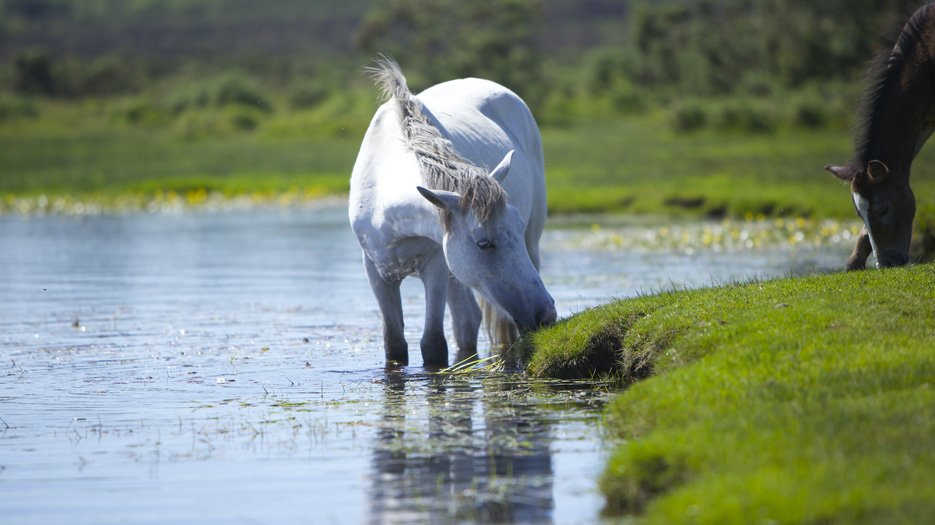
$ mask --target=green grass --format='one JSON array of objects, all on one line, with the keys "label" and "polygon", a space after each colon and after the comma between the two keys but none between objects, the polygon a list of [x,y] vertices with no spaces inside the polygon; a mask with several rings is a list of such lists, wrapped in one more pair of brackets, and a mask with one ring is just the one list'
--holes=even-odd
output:
[{"label": "green grass", "polygon": [[[555,212],[618,212],[697,216],[725,216],[740,217],[777,215],[846,218],[855,216],[847,189],[823,170],[823,166],[832,163],[845,163],[851,154],[849,133],[845,129],[813,130],[787,127],[770,134],[724,132],[712,129],[690,134],[679,134],[671,130],[664,113],[635,117],[622,117],[616,121],[583,123],[564,129],[544,129],[550,209]],[[935,170],[935,153],[923,154],[917,161],[913,186],[921,202],[935,202],[935,179],[926,175]]]},{"label": "green grass", "polygon": [[[34,102],[39,116],[0,120],[0,195],[6,203],[42,195],[109,204],[133,197],[142,202],[160,192],[212,192],[226,197],[288,194],[299,198],[346,194],[349,175],[366,126],[376,104],[374,92],[333,97],[312,109],[288,110],[285,101],[273,97],[275,110],[268,114],[237,107],[196,110],[173,116],[156,98],[96,101],[73,103]],[[843,162],[849,155],[849,137],[844,129],[808,130],[787,125],[768,135],[708,129],[690,135],[673,132],[667,111],[655,111],[639,116],[591,119],[581,118],[567,127],[550,127],[543,129],[550,210],[554,213],[591,212],[623,212],[634,214],[749,217],[778,215],[853,218],[853,209],[845,187],[821,169],[828,162]],[[935,154],[921,156],[913,183],[922,208],[935,204],[935,180],[926,173],[935,170]]]},{"label": "green grass", "polygon": [[[0,194],[11,196],[32,196],[44,194],[50,197],[65,195],[76,198],[115,197],[157,192],[205,190],[231,196],[256,193],[284,193],[298,189],[310,191],[313,196],[346,192],[348,171],[358,147],[357,140],[339,136],[317,137],[312,140],[300,136],[272,137],[268,134],[240,132],[215,126],[213,132],[200,137],[178,123],[167,126],[132,126],[125,123],[112,105],[50,106],[43,108],[49,115],[37,120],[19,120],[0,126]],[[225,115],[209,115],[212,121],[225,121]],[[276,123],[273,119],[267,125],[273,130]]]},{"label": "green grass", "polygon": [[611,514],[639,514],[646,523],[924,523],[935,521],[935,344],[935,265],[921,265],[903,269],[830,275],[662,294],[619,302],[583,313],[532,337],[531,374],[567,377],[598,374],[610,370],[635,383],[611,404],[606,412],[610,434],[623,440],[612,456],[600,483]]}]

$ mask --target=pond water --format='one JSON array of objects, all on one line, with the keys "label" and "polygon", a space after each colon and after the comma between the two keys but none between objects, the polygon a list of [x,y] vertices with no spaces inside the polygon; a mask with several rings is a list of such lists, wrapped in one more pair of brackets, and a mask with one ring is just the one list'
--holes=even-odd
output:
[{"label": "pond water", "polygon": [[[481,374],[465,377],[438,376],[422,371],[417,342],[421,326],[421,284],[411,279],[404,286],[404,305],[413,364],[405,369],[384,369],[379,319],[342,206],[304,208],[81,216],[0,216],[0,518],[6,524],[96,523],[355,523],[448,522],[593,523],[604,505],[595,484],[606,457],[598,413],[611,393],[592,384],[528,381],[519,374]],[[593,242],[596,228],[582,228],[574,221],[553,221],[543,240],[544,278],[562,315],[639,292],[838,268],[849,250],[846,243],[817,248],[778,247],[748,251],[621,248]],[[616,225],[619,236],[645,235],[647,226]]]}]

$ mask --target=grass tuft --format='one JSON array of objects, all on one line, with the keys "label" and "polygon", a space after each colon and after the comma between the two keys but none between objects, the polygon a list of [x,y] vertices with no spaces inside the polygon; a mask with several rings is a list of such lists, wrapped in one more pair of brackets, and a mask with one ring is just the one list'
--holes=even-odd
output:
[{"label": "grass tuft", "polygon": [[655,306],[638,302],[632,305],[621,303],[608,307],[591,309],[551,328],[528,335],[524,343],[528,348],[525,352],[530,358],[527,369],[532,376],[570,379],[603,376],[615,376],[627,381],[647,376],[651,368],[643,353],[622,352],[630,328],[640,319],[646,316]]},{"label": "grass tuft", "polygon": [[439,375],[456,376],[474,375],[480,373],[502,372],[505,368],[505,362],[502,356],[498,355],[492,355],[485,358],[479,358],[476,354],[435,373]]}]

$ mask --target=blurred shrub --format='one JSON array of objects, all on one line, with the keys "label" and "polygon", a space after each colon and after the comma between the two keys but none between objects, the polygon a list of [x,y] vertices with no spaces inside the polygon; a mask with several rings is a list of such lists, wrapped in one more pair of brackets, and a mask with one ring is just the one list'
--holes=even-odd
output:
[{"label": "blurred shrub", "polygon": [[829,118],[823,106],[817,103],[808,101],[803,101],[796,104],[795,110],[794,123],[798,126],[811,129],[818,129],[823,128],[827,125]]},{"label": "blurred shrub", "polygon": [[753,72],[744,76],[740,84],[740,92],[749,96],[760,98],[770,97],[775,94],[776,87],[779,83],[778,80],[764,73]]},{"label": "blurred shrub", "polygon": [[175,132],[186,139],[196,139],[220,134],[222,126],[216,115],[212,113],[189,111],[179,117],[175,122]]},{"label": "blurred shrub", "polygon": [[246,132],[253,132],[261,126],[263,113],[258,110],[241,106],[230,106],[220,110],[214,109],[187,111],[176,118],[173,128],[174,132],[185,139],[198,139],[224,137]]},{"label": "blurred shrub", "polygon": [[586,56],[582,69],[585,84],[588,92],[594,95],[605,95],[612,91],[619,82],[626,78],[625,71],[626,58],[623,52],[615,49],[600,49]]},{"label": "blurred shrub", "polygon": [[828,82],[826,83],[817,83],[804,87],[789,97],[790,119],[795,126],[808,129],[822,129],[833,127],[844,129],[850,127],[856,110],[859,88],[857,83],[840,83]]},{"label": "blurred shrub", "polygon": [[591,97],[608,99],[612,111],[622,114],[636,114],[645,111],[649,105],[643,92],[635,86],[627,74],[627,56],[622,52],[615,49],[602,49],[591,53],[586,57],[583,65],[579,67],[586,91]]},{"label": "blurred shrub", "polygon": [[92,61],[74,60],[68,61],[54,60],[47,54],[40,52],[29,52],[18,55],[14,60],[13,86],[16,91],[29,95],[71,98],[100,97],[136,92],[146,85],[146,75],[138,67],[117,56],[104,56]]},{"label": "blurred shrub", "polygon": [[650,104],[647,100],[645,94],[630,83],[626,82],[618,85],[610,95],[613,108],[618,112],[622,114],[639,114],[645,112],[648,108]]},{"label": "blurred shrub", "polygon": [[118,114],[125,122],[135,125],[148,125],[165,123],[169,120],[169,116],[163,108],[147,99],[134,99],[125,103],[121,106]]},{"label": "blurred shrub", "polygon": [[576,108],[574,95],[569,92],[553,92],[546,100],[538,113],[534,116],[540,126],[566,127],[572,124],[578,112]]},{"label": "blurred shrub", "polygon": [[196,139],[222,135],[230,132],[230,128],[221,116],[221,115],[215,112],[197,111],[189,111],[179,116],[175,123],[174,129],[177,134],[186,139]]},{"label": "blurred shrub", "polygon": [[319,83],[312,83],[293,89],[289,95],[289,104],[292,109],[308,109],[316,107],[323,103],[329,97],[329,89]]},{"label": "blurred shrub", "polygon": [[272,113],[274,106],[270,98],[249,78],[238,73],[227,73],[222,76],[194,83],[186,83],[175,89],[168,95],[166,103],[167,109],[172,113],[178,115],[188,111],[211,108],[240,107],[253,109],[265,114]]},{"label": "blurred shrub", "polygon": [[211,103],[211,96],[207,87],[202,85],[191,85],[185,83],[180,87],[176,86],[170,93],[167,98],[166,104],[170,112],[177,115],[189,110],[204,108],[208,107]]},{"label": "blurred shrub", "polygon": [[119,94],[137,92],[146,84],[145,75],[134,64],[115,56],[105,56],[89,63],[75,62],[67,64],[63,70],[62,87],[62,94],[75,97],[101,97]]},{"label": "blurred shrub", "polygon": [[375,113],[377,100],[376,94],[368,84],[365,89],[357,89],[353,88],[333,91],[317,106],[304,111],[280,112],[272,116],[265,116],[259,131],[264,138],[301,137],[306,140],[317,138],[338,138],[351,137],[356,142],[361,139]]},{"label": "blurred shrub", "polygon": [[30,99],[24,97],[0,94],[0,122],[4,122],[27,118],[34,118],[39,116],[39,110],[36,104]]},{"label": "blurred shrub", "polygon": [[681,103],[675,108],[673,116],[673,126],[675,131],[681,133],[686,133],[700,130],[708,124],[708,115],[706,109],[698,102],[691,101]]},{"label": "blurred shrub", "polygon": [[20,93],[34,95],[50,96],[56,93],[58,87],[52,71],[52,62],[48,55],[41,53],[24,53],[17,56],[14,60],[14,89]]},{"label": "blurred shrub", "polygon": [[270,113],[273,109],[273,104],[249,78],[236,74],[230,74],[221,78],[214,94],[214,102],[216,106],[238,105],[255,108],[265,113]]},{"label": "blurred shrub", "polygon": [[750,100],[742,100],[727,102],[721,109],[718,127],[724,130],[734,130],[753,133],[772,133],[778,128],[780,120],[773,109],[764,102],[758,102]]},{"label": "blurred shrub", "polygon": [[260,125],[260,118],[254,112],[237,109],[230,113],[229,119],[234,128],[241,131],[255,131]]}]

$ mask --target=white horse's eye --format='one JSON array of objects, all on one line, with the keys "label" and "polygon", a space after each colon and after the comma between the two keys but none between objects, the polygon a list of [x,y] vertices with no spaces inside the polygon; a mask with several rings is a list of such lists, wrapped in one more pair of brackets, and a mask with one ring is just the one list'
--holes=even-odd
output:
[{"label": "white horse's eye", "polygon": [[477,241],[476,244],[481,250],[487,250],[492,249],[494,248],[494,244],[487,240],[480,240],[482,241]]}]

